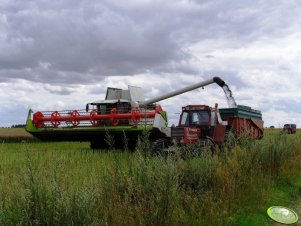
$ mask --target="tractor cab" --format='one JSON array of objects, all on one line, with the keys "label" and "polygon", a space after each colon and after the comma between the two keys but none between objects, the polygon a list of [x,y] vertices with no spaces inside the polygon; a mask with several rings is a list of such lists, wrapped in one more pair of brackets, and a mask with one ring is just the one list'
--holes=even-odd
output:
[{"label": "tractor cab", "polygon": [[213,143],[217,143],[217,144],[221,143],[224,139],[225,131],[225,127],[222,121],[218,110],[217,105],[213,108],[206,105],[188,105],[183,107],[182,108],[182,113],[181,113],[178,126],[171,129],[171,135],[173,140],[177,143],[194,143],[200,140],[205,140],[210,139]]},{"label": "tractor cab", "polygon": [[189,106],[182,107],[182,112],[180,117],[179,126],[180,127],[196,127],[200,128],[202,126],[210,126],[211,124],[211,109],[209,106],[203,105],[187,105]]},{"label": "tractor cab", "polygon": [[193,131],[198,131],[198,138],[200,138],[211,137],[212,133],[212,126],[214,126],[216,120],[215,119],[215,114],[213,114],[213,109],[210,107],[206,105],[187,105],[189,106],[182,107],[182,111],[178,127],[188,128],[192,130]]}]

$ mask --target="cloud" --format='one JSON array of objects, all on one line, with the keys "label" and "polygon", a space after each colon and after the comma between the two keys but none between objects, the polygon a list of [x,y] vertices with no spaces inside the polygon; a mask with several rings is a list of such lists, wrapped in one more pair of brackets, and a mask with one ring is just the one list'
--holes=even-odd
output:
[{"label": "cloud", "polygon": [[[62,1],[58,0],[51,2],[30,0],[32,1],[8,1],[1,6],[1,49],[0,58],[1,76],[2,80],[9,78],[25,78],[32,81],[43,81],[51,83],[90,83],[109,75],[131,75],[149,72],[161,73],[170,72],[196,73],[197,71],[189,64],[189,60],[194,57],[189,48],[195,43],[202,42],[222,42],[222,46],[228,45],[231,49],[237,47],[256,40],[263,35],[273,37],[277,29],[277,36],[282,36],[292,27],[291,22],[292,13],[283,19],[283,13],[293,9],[294,1],[276,7],[259,1],[246,1],[238,3],[227,1],[222,4],[218,1],[196,1],[144,1],[140,3],[134,0],[122,5],[119,1],[104,1],[100,2],[88,1]],[[211,44],[206,47],[211,49],[217,46]],[[23,73],[26,69],[30,73]]]},{"label": "cloud", "polygon": [[[147,98],[207,79],[212,76],[219,76],[229,84],[239,104],[249,105],[262,110],[267,123],[274,124],[275,120],[281,121],[285,111],[294,121],[301,120],[301,110],[297,107],[287,112],[281,106],[289,107],[289,103],[299,105],[300,96],[298,91],[301,84],[301,67],[299,63],[301,52],[300,40],[301,36],[300,11],[299,2],[295,0],[267,2],[263,1],[236,1],[230,0],[222,1],[166,0],[143,1],[131,0],[125,4],[117,0],[93,1],[80,0],[78,1],[64,0],[44,1],[30,0],[26,1],[16,0],[7,1],[0,0],[0,87],[2,91],[0,102],[4,108],[0,109],[2,122],[14,120],[5,116],[11,111],[20,112],[13,117],[21,119],[29,107],[37,109],[72,108],[81,108],[87,102],[103,98],[107,86],[126,88],[129,84],[143,87]],[[222,90],[213,85],[203,90],[199,90],[162,102],[171,113],[174,120],[182,104],[191,103],[202,103],[211,105],[218,101],[222,107],[227,105]]]},{"label": "cloud", "polygon": [[[1,52],[0,57],[1,77],[14,78],[26,78],[33,81],[42,80],[49,82],[55,81],[67,83],[67,79],[61,79],[65,75],[70,73],[80,75],[89,74],[91,79],[84,81],[78,76],[68,82],[77,83],[82,82],[89,83],[100,76],[117,75],[129,75],[144,72],[153,68],[159,68],[187,57],[185,53],[171,36],[173,28],[167,26],[166,22],[159,26],[157,19],[150,14],[143,21],[141,13],[132,14],[133,10],[146,11],[148,6],[143,4],[130,8],[121,7],[115,3],[105,2],[101,4],[89,3],[85,1],[67,4],[63,1],[55,1],[55,4],[42,1],[34,1],[24,2],[18,1],[18,5],[14,1],[1,8],[4,27],[2,42],[2,49],[7,50]],[[17,73],[26,69],[32,71],[35,75],[30,76]],[[159,10],[156,6],[150,10]],[[51,72],[52,76],[46,76]]]}]

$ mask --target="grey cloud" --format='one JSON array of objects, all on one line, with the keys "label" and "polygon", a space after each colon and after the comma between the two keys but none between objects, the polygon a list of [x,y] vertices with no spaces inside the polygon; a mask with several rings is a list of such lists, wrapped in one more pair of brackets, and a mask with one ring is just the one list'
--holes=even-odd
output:
[{"label": "grey cloud", "polygon": [[[94,8],[94,5],[85,5],[83,1],[77,8],[71,8],[53,9],[45,2],[46,8],[42,8],[40,3],[32,1],[27,5],[20,3],[18,7],[14,5],[4,8],[4,13],[7,19],[6,30],[6,37],[3,44],[7,51],[0,54],[0,64],[2,77],[6,77],[4,70],[21,70],[27,68],[35,70],[39,70],[41,61],[47,63],[51,71],[57,71],[52,77],[58,78],[62,75],[58,72],[74,72],[84,74],[91,74],[104,76],[111,75],[124,75],[144,72],[144,71],[167,63],[171,61],[176,61],[181,58],[181,51],[179,47],[169,36],[170,30],[165,30],[155,29],[151,31],[135,22],[136,18],[131,18],[131,15],[124,15],[118,9],[110,8],[105,4]],[[48,77],[43,74],[38,76],[48,81]]]},{"label": "grey cloud", "polygon": [[47,84],[43,86],[45,90],[49,91],[49,93],[57,94],[62,95],[68,95],[72,93],[73,92],[75,91],[72,88],[68,87],[56,86],[52,86]]},{"label": "grey cloud", "polygon": [[208,74],[213,76],[217,76],[219,77],[226,82],[226,83],[230,88],[235,86],[236,89],[241,89],[245,88],[249,86],[247,82],[248,79],[246,78],[245,80],[240,77],[239,76],[237,71],[231,71],[230,69],[228,70],[213,70],[204,72],[204,74]]},{"label": "grey cloud", "polygon": [[59,71],[47,69],[40,67],[34,68],[26,68],[22,70],[14,69],[4,69],[0,70],[0,82],[15,82],[13,81],[20,78],[31,81],[43,83],[62,85],[82,84],[91,83],[98,83],[102,82],[105,77],[103,76],[97,76],[90,74],[84,74],[76,72]]},{"label": "grey cloud", "polygon": [[[117,1],[73,1],[69,0],[43,1],[28,1],[14,0],[0,6],[1,25],[0,32],[0,48],[5,51],[0,51],[0,73],[1,81],[11,78],[22,78],[33,81],[52,83],[86,84],[101,80],[106,76],[113,75],[132,75],[146,72],[161,73],[175,73],[196,74],[200,71],[188,63],[192,55],[185,47],[195,42],[206,39],[233,39],[232,47],[237,47],[245,45],[245,41],[252,42],[262,35],[283,35],[287,30],[299,25],[290,23],[300,10],[297,1],[291,1],[282,6],[281,1],[276,1],[273,5],[260,1],[224,1],[222,5],[219,1],[155,1],[137,4],[132,3],[122,4]],[[237,84],[246,85],[241,81],[232,81]]]},{"label": "grey cloud", "polygon": [[[104,96],[106,92],[107,89],[108,88],[102,85],[96,85],[96,86],[90,89],[88,93],[92,95],[95,94],[99,95],[103,95]],[[117,88],[121,88],[119,87],[114,87]]]},{"label": "grey cloud", "polygon": [[28,111],[29,110],[28,107],[19,103],[12,103],[8,106],[2,106],[1,110],[0,111],[0,125],[10,126],[14,124],[25,124],[26,122],[26,114]]},{"label": "grey cloud", "polygon": [[301,114],[301,100],[297,101],[291,100],[276,100],[278,101],[273,101],[273,105],[276,110],[279,110],[287,112],[288,114],[291,113],[296,113]]}]

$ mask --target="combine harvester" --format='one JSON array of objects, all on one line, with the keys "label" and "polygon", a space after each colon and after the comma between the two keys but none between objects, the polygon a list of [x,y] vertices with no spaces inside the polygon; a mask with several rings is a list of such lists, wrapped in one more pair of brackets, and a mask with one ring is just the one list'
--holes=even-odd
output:
[{"label": "combine harvester", "polygon": [[[86,109],[80,110],[49,111],[37,112],[29,111],[26,128],[27,131],[41,140],[54,141],[90,141],[92,149],[104,149],[109,147],[106,141],[106,135],[109,134],[114,138],[114,146],[117,148],[123,148],[125,139],[130,149],[135,148],[138,139],[145,130],[149,131],[149,138],[152,143],[153,151],[158,151],[158,149],[174,144],[179,145],[196,142],[213,145],[220,145],[225,141],[227,132],[232,130],[237,137],[246,132],[255,139],[263,137],[263,124],[261,112],[246,106],[237,106],[230,90],[225,82],[218,77],[214,77],[205,81],[172,92],[149,100],[144,100],[143,90],[139,87],[129,86],[129,90],[124,90],[116,88],[108,88],[105,100],[97,101],[87,104]],[[202,87],[213,84],[214,82],[224,89],[229,104],[229,108],[219,109],[217,103],[213,108],[206,105],[188,105],[183,107],[178,126],[174,127],[168,127],[168,123],[167,114],[157,102]]]}]

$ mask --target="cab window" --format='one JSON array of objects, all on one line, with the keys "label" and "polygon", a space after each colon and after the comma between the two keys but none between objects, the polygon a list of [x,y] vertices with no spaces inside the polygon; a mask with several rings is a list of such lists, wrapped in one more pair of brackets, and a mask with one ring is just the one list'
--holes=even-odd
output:
[{"label": "cab window", "polygon": [[196,112],[192,112],[191,117],[191,124],[196,125],[209,125],[210,121],[209,123],[209,115],[207,111],[194,111]]},{"label": "cab window", "polygon": [[181,119],[180,125],[183,126],[188,126],[189,124],[188,116],[188,112],[183,112]]}]

